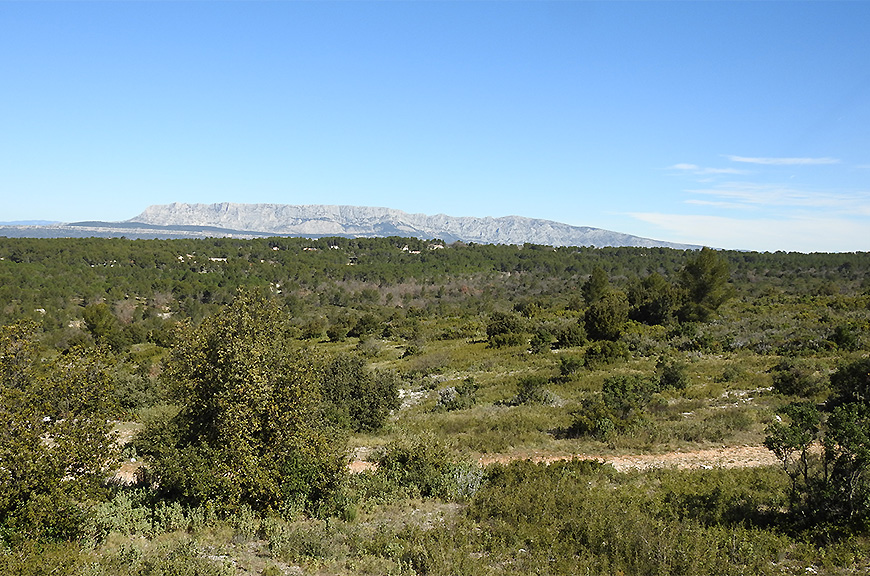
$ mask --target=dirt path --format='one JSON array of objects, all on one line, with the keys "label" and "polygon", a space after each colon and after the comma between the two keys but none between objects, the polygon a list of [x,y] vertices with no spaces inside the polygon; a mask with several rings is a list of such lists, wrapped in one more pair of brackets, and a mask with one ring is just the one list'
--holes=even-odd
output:
[{"label": "dirt path", "polygon": [[518,459],[529,459],[536,462],[550,462],[572,458],[589,459],[600,459],[614,466],[618,471],[643,470],[668,467],[681,469],[714,468],[719,467],[726,468],[749,467],[776,465],[778,462],[772,452],[763,446],[735,446],[691,451],[682,451],[659,454],[613,455],[577,454],[555,457],[550,455],[504,456],[483,457],[478,460],[483,465],[496,462],[504,463]]},{"label": "dirt path", "polygon": [[[777,465],[778,462],[773,453],[763,446],[735,446],[691,451],[682,451],[659,454],[615,455],[575,454],[560,456],[536,453],[491,455],[479,458],[478,462],[483,466],[493,463],[507,463],[514,460],[530,460],[534,462],[552,462],[574,458],[587,459],[600,459],[612,465],[617,471],[646,470],[658,468],[698,469],[751,467]],[[349,469],[353,474],[376,469],[375,463],[359,460],[355,460],[349,464]]]}]

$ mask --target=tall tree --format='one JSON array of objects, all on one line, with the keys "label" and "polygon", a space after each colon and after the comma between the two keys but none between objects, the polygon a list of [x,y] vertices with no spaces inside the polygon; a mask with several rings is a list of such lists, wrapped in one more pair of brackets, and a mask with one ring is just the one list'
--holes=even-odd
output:
[{"label": "tall tree", "polygon": [[712,249],[704,247],[695,257],[688,261],[680,272],[680,284],[687,296],[687,301],[680,313],[681,319],[691,321],[698,321],[705,322],[710,320],[722,304],[732,297],[733,291],[729,283],[729,267],[727,262]]},{"label": "tall tree", "polygon": [[340,484],[345,468],[343,449],[318,422],[319,389],[313,360],[295,345],[288,333],[287,317],[274,301],[243,291],[230,306],[198,327],[186,326],[166,373],[180,409],[169,425],[157,423],[144,432],[140,445],[153,456],[156,481],[163,492],[193,503],[211,502],[229,509],[245,504],[259,510],[294,511],[301,507],[314,508]]},{"label": "tall tree", "polygon": [[601,300],[610,289],[609,278],[606,272],[600,267],[596,266],[593,270],[586,282],[582,286],[582,292],[585,303],[589,306]]}]

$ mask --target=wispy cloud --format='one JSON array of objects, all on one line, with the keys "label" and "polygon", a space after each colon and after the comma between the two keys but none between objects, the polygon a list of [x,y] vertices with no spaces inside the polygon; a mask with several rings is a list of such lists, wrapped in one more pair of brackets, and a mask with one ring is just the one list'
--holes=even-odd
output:
[{"label": "wispy cloud", "polygon": [[734,162],[746,163],[764,165],[786,165],[790,166],[799,165],[823,165],[836,164],[841,163],[839,159],[828,157],[812,158],[790,157],[747,157],[731,155],[725,157]]},{"label": "wispy cloud", "polygon": [[669,167],[670,169],[688,172],[698,175],[732,174],[745,174],[746,172],[742,170],[734,168],[717,168],[703,167],[693,164],[683,163],[679,163]]},{"label": "wispy cloud", "polygon": [[827,182],[811,181],[811,171],[804,171],[801,178],[777,182],[782,173],[779,167],[820,166],[842,164],[839,159],[831,157],[753,157],[726,155],[725,160],[740,164],[719,168],[711,168],[692,163],[678,163],[667,167],[671,172],[694,179],[696,183],[692,189],[684,189],[683,208],[673,211],[681,213],[639,212],[629,215],[660,230],[648,234],[676,241],[726,248],[762,250],[837,251],[870,250],[870,188],[858,189],[831,188]]},{"label": "wispy cloud", "polygon": [[[870,205],[870,192],[848,194],[826,191],[813,191],[801,190],[781,185],[743,182],[728,182],[712,188],[689,190],[690,193],[718,198],[710,202],[725,202],[745,207],[752,206],[760,208],[765,207],[786,207],[824,209],[830,211],[855,214],[866,211]],[[689,198],[686,203],[700,203]]]},{"label": "wispy cloud", "polygon": [[844,218],[781,218],[743,219],[718,216],[657,213],[629,213],[630,216],[654,226],[663,231],[658,235],[675,241],[706,245],[718,248],[769,251],[783,250],[809,252],[828,252],[870,250],[870,237],[866,235],[867,225],[866,220]]}]

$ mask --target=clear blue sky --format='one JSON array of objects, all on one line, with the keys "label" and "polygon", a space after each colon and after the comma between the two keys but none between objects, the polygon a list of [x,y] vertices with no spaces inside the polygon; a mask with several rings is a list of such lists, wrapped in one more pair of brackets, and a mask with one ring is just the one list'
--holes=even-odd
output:
[{"label": "clear blue sky", "polygon": [[597,227],[658,239],[736,249],[805,251],[870,251],[870,2],[627,2],[543,1],[339,2],[243,1],[57,2],[0,1],[0,220],[126,220],[152,204],[176,202],[251,202],[385,206],[415,213],[479,216],[519,215]]}]

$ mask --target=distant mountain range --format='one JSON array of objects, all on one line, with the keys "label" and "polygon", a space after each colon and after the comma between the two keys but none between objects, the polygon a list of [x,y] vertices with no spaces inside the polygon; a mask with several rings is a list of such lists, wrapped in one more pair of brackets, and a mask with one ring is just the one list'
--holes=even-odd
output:
[{"label": "distant mountain range", "polygon": [[96,221],[35,225],[18,223],[0,226],[0,236],[15,237],[91,237],[176,238],[227,237],[243,238],[289,236],[314,238],[327,236],[368,237],[400,236],[484,244],[522,244],[527,243],[555,246],[626,246],[692,249],[698,246],[659,241],[591,227],[579,227],[552,221],[514,216],[477,218],[436,215],[412,214],[387,208],[351,206],[259,204],[237,204],[233,203],[199,204],[174,203],[166,205],[153,205],[134,218],[120,222],[102,222]]}]

